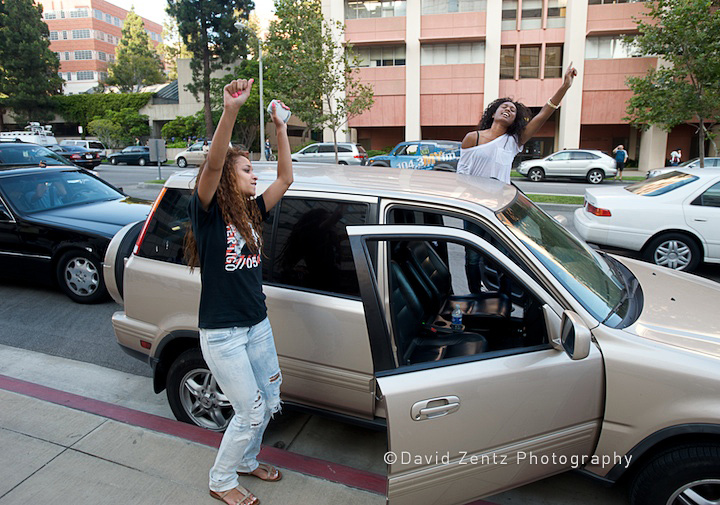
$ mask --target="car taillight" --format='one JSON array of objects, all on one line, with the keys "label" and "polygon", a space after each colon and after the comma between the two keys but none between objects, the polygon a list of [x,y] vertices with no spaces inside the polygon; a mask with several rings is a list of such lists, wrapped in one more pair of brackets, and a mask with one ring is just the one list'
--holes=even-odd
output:
[{"label": "car taillight", "polygon": [[587,207],[586,208],[587,212],[597,216],[604,217],[609,217],[612,215],[610,210],[606,209],[599,208],[589,203],[587,203]]},{"label": "car taillight", "polygon": [[133,249],[133,254],[137,254],[141,246],[146,234],[149,224],[153,218],[154,214],[166,191],[166,187],[163,187],[160,193],[156,199],[152,207],[150,212],[147,217],[140,234]]},{"label": "car taillight", "polygon": [[355,155],[354,158],[364,158],[367,156],[365,155],[359,154],[361,155]]},{"label": "car taillight", "polygon": [[75,159],[79,159],[82,157],[78,154],[74,154],[70,156],[72,157],[70,158]]}]

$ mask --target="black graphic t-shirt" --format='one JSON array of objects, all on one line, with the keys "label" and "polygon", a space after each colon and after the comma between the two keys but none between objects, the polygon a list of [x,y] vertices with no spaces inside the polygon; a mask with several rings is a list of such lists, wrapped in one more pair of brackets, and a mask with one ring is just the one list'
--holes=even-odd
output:
[{"label": "black graphic t-shirt", "polygon": [[[193,232],[196,239],[200,261],[202,287],[199,311],[199,327],[205,329],[252,326],[262,321],[266,316],[265,296],[262,291],[262,276],[261,251],[252,253],[242,237],[233,225],[226,225],[215,197],[210,204],[208,210],[204,210],[196,192],[189,202],[189,211]],[[264,221],[268,216],[262,195],[255,199]]]}]

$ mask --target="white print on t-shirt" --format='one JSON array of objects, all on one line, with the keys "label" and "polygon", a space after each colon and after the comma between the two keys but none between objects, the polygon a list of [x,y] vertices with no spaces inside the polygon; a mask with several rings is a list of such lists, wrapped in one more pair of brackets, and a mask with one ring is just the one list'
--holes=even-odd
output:
[{"label": "white print on t-shirt", "polygon": [[[259,253],[250,255],[242,254],[242,250],[246,243],[233,224],[226,225],[226,233],[227,243],[225,259],[225,270],[231,272],[238,269],[249,268],[257,268],[261,262],[261,257]],[[258,237],[253,228],[252,233],[257,240]]]}]

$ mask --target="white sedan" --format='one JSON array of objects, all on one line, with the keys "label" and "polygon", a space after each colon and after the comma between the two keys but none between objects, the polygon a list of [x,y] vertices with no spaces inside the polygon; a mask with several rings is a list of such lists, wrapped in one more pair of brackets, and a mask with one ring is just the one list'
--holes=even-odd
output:
[{"label": "white sedan", "polygon": [[586,189],[584,207],[574,212],[574,226],[582,238],[591,243],[642,252],[645,259],[656,264],[679,270],[691,271],[703,260],[709,263],[720,263],[720,169],[710,168],[699,173],[695,171],[676,170],[624,187],[607,187]]}]

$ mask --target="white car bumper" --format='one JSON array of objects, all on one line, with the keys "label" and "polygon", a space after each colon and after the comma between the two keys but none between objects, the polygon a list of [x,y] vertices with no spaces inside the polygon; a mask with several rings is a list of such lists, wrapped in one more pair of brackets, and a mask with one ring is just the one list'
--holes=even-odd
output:
[{"label": "white car bumper", "polygon": [[647,232],[641,233],[634,232],[614,226],[611,217],[603,217],[595,216],[585,211],[585,208],[580,208],[575,211],[574,216],[573,223],[579,235],[587,242],[637,251],[641,250],[643,246],[651,235]]},{"label": "white car bumper", "polygon": [[607,227],[590,219],[593,216],[586,212],[584,207],[580,207],[574,213],[573,223],[576,230],[581,237],[587,242],[601,244],[607,244],[608,231]]}]

